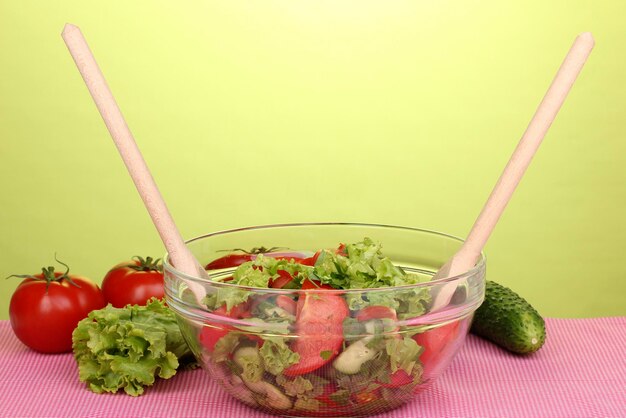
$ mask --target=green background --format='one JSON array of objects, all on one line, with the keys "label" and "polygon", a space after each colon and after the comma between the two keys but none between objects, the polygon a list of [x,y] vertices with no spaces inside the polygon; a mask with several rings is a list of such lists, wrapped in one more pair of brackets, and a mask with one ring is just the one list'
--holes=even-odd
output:
[{"label": "green background", "polygon": [[101,66],[184,237],[241,226],[300,221],[353,221],[413,226],[466,235],[577,33],[592,30],[597,41],[595,50],[486,247],[489,278],[516,289],[546,316],[580,317],[625,315],[626,109],[626,3],[619,1],[205,1],[0,1],[0,297],[0,318],[7,319],[9,299],[19,279],[3,279],[11,273],[34,273],[51,263],[55,252],[77,272],[100,282],[109,267],[135,254],[162,256],[164,249],[59,34],[67,21],[80,26]]}]

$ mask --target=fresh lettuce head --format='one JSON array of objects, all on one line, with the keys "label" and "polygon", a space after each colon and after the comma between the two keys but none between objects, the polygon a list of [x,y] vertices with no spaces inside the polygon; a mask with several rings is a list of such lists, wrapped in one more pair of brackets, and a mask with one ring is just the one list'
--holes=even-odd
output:
[{"label": "fresh lettuce head", "polygon": [[121,389],[131,396],[141,395],[144,391],[144,386],[151,386],[157,376],[164,379],[174,376],[179,365],[179,360],[191,359],[191,353],[185,342],[179,329],[174,314],[161,301],[154,299],[145,306],[128,306],[124,308],[115,308],[110,305],[102,309],[91,312],[88,317],[80,321],[73,333],[73,346],[74,356],[78,364],[80,381],[86,382],[90,390],[96,393],[110,392],[114,393]]}]

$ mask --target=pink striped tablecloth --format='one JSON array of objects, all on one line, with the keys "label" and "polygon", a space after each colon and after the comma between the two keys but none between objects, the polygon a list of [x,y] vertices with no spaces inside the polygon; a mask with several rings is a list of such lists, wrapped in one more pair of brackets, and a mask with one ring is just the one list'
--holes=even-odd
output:
[{"label": "pink striped tablecloth", "polygon": [[[512,355],[491,344],[471,335],[455,360],[435,384],[417,396],[413,402],[382,417],[626,417],[626,317],[588,319],[547,319],[547,343],[538,353],[524,357]],[[13,335],[8,321],[0,321],[0,416],[7,417],[263,417],[267,415],[242,405],[231,399],[202,370],[182,371],[169,380],[160,380],[141,397],[133,398],[122,393],[98,395],[90,392],[78,380],[76,365],[71,354],[55,355],[38,354],[26,348]]]}]

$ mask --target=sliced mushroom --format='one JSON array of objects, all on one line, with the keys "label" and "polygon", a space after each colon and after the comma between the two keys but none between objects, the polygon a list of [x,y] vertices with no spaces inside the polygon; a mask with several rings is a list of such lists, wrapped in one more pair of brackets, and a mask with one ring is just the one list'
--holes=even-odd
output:
[{"label": "sliced mushroom", "polygon": [[292,408],[292,404],[291,400],[276,387],[268,382],[262,381],[252,383],[244,381],[244,384],[251,390],[260,396],[255,396],[256,400],[259,404],[273,409],[284,410]]},{"label": "sliced mushroom", "polygon": [[344,350],[333,362],[333,367],[337,370],[345,374],[355,374],[359,372],[362,365],[366,362],[373,359],[376,355],[377,351],[367,347],[367,342],[372,337],[366,337],[353,343]]},{"label": "sliced mushroom", "polygon": [[233,396],[249,406],[256,406],[257,403],[254,396],[253,392],[246,386],[241,378],[236,375],[232,375],[229,384],[225,385],[226,387]]}]

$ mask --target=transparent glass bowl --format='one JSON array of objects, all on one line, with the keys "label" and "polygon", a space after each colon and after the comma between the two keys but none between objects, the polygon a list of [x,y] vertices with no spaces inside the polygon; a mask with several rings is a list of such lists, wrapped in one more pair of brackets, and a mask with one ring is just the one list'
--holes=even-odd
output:
[{"label": "transparent glass bowl", "polygon": [[[474,312],[483,301],[485,281],[485,260],[483,255],[474,268],[459,276],[407,286],[348,290],[297,290],[242,287],[219,281],[232,275],[234,268],[209,271],[211,280],[188,276],[172,267],[166,255],[164,259],[166,300],[176,315],[183,335],[202,367],[231,395],[247,405],[275,414],[291,416],[368,416],[390,410],[411,400],[441,374],[459,349],[467,334]],[[359,242],[366,236],[382,244],[382,252],[406,272],[431,277],[461,246],[463,240],[444,234],[406,227],[344,223],[316,223],[274,225],[245,228],[208,234],[188,241],[188,247],[203,266],[237,248],[278,247],[307,255],[324,248],[336,248],[341,243]],[[186,286],[191,281],[201,284],[209,298],[221,292],[246,292],[246,313],[230,313],[198,303]],[[443,285],[455,290],[449,303],[433,311],[433,302]],[[282,315],[279,322],[253,316],[260,308]],[[367,304],[396,308],[393,316],[384,308],[362,310]],[[285,357],[289,352],[297,352],[299,359]],[[346,319],[338,323],[336,319],[339,310]],[[298,306],[295,312],[288,307]]]}]

